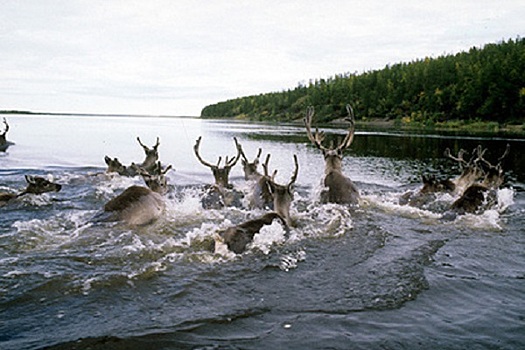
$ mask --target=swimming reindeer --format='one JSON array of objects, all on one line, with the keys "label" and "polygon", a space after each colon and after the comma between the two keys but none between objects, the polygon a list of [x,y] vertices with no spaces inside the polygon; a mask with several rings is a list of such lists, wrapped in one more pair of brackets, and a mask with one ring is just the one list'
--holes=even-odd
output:
[{"label": "swimming reindeer", "polygon": [[442,193],[447,193],[453,195],[457,187],[453,181],[449,179],[438,179],[432,175],[428,176],[422,175],[423,186],[418,191],[411,190],[406,192],[400,197],[399,202],[400,205],[409,205],[415,207],[422,207],[430,203],[437,198],[437,194]]},{"label": "swimming reindeer", "polygon": [[139,168],[139,172],[145,182],[147,187],[135,185],[128,188],[122,193],[105,204],[104,208],[104,212],[109,215],[104,221],[122,221],[133,226],[145,225],[150,223],[160,217],[165,208],[165,204],[162,195],[167,192],[167,183],[165,175],[171,168],[171,164],[163,170],[159,161],[155,165],[154,174],[147,172],[145,169]]},{"label": "swimming reindeer", "polygon": [[508,154],[510,150],[510,145],[508,144],[502,156],[498,157],[498,163],[494,166],[483,157],[488,149],[482,149],[479,145],[477,151],[477,171],[480,175],[463,191],[460,197],[452,205],[450,210],[458,214],[471,213],[475,213],[484,207],[491,207],[497,200],[497,196],[496,192],[504,181],[504,174],[502,162]]},{"label": "swimming reindeer", "polygon": [[354,205],[358,203],[360,197],[358,189],[350,179],[342,173],[342,165],[343,153],[345,149],[349,148],[353,141],[355,130],[355,120],[353,111],[350,105],[346,106],[348,114],[347,120],[350,124],[347,134],[338,146],[328,148],[322,145],[325,136],[324,132],[319,132],[317,128],[314,135],[312,134],[311,127],[312,119],[314,115],[314,107],[308,107],[304,121],[308,138],[312,144],[322,151],[325,161],[325,175],[323,183],[327,189],[323,190],[321,194],[321,203],[327,203],[350,204]]},{"label": "swimming reindeer", "polygon": [[250,220],[235,226],[233,226],[219,233],[222,241],[227,245],[229,250],[239,254],[245,251],[246,247],[253,239],[254,235],[258,233],[265,225],[271,225],[276,218],[287,231],[292,224],[292,221],[289,214],[290,208],[293,198],[293,186],[297,178],[299,165],[298,167],[297,155],[294,155],[295,169],[289,183],[285,185],[276,184],[274,180],[277,172],[276,169],[270,177],[268,167],[270,155],[269,153],[263,166],[265,174],[263,177],[268,179],[267,185],[272,196],[274,211],[265,214],[258,218]]},{"label": "swimming reindeer", "polygon": [[257,233],[265,226],[273,223],[275,219],[279,220],[283,226],[287,226],[284,220],[280,215],[275,212],[270,212],[256,219],[250,220],[235,226],[229,228],[219,233],[220,239],[227,245],[229,250],[237,254],[241,254],[245,251],[248,244],[252,242],[255,235]]},{"label": "swimming reindeer", "polygon": [[[155,145],[150,148],[142,143],[139,137],[137,137],[138,144],[143,148],[146,157],[142,163],[137,167],[148,172],[156,167],[156,164],[159,158],[158,149],[160,142],[159,137],[157,137]],[[132,166],[138,166],[133,163]]]},{"label": "swimming reindeer", "polygon": [[453,192],[456,194],[460,194],[482,176],[483,176],[483,171],[479,164],[486,150],[482,149],[481,144],[473,150],[471,158],[467,161],[463,158],[468,152],[463,149],[459,149],[457,157],[452,155],[449,148],[446,148],[444,152],[445,156],[459,163],[461,174],[457,177],[449,181],[451,181],[455,187]]},{"label": "swimming reindeer", "polygon": [[262,148],[259,148],[255,159],[251,163],[247,158],[242,148],[242,145],[239,144],[239,147],[243,169],[245,176],[245,180],[259,180],[263,176],[258,170],[258,165],[260,160],[260,156],[262,152]]},{"label": "swimming reindeer", "polygon": [[9,130],[9,125],[7,122],[6,118],[4,116],[3,121],[5,127],[4,131],[0,133],[0,150],[1,152],[5,152],[8,148],[8,147],[14,143],[7,141],[7,136],[6,138],[7,133]]},{"label": "swimming reindeer", "polygon": [[[253,182],[250,195],[249,206],[252,208],[261,208],[259,209],[268,208],[273,209],[273,199],[269,185],[270,177],[261,174],[258,170],[258,166],[262,150],[260,147],[256,156],[253,162],[249,162],[240,144],[239,144],[241,155],[241,159],[246,180]],[[268,154],[267,160],[269,160],[269,156]]]},{"label": "swimming reindeer", "polygon": [[39,195],[48,192],[58,192],[61,190],[62,186],[59,184],[54,183],[44,178],[36,176],[32,176],[26,175],[25,178],[27,185],[26,189],[21,192],[17,194],[11,193],[0,193],[0,206],[2,206],[13,199],[21,197],[27,194],[34,194]]},{"label": "swimming reindeer", "polygon": [[417,191],[409,191],[402,195],[398,203],[404,205],[406,204],[417,207],[422,207],[428,204],[439,207],[441,204],[435,202],[439,194],[448,194],[456,198],[452,205],[448,205],[443,218],[448,219],[454,219],[458,214],[475,213],[494,204],[496,200],[496,191],[503,184],[504,178],[504,174],[502,166],[502,162],[509,152],[510,146],[509,144],[502,156],[498,158],[498,163],[494,166],[483,157],[487,151],[480,145],[473,150],[472,155],[468,161],[463,158],[468,152],[462,149],[458,152],[457,156],[453,156],[448,148],[445,150],[444,155],[460,164],[461,174],[453,179],[445,179],[437,180],[435,176],[423,176],[423,187]]},{"label": "swimming reindeer", "polygon": [[234,139],[237,152],[236,156],[229,158],[226,155],[224,166],[221,167],[222,156],[218,158],[218,162],[214,165],[204,160],[199,153],[199,148],[202,137],[200,135],[194,146],[194,153],[201,164],[211,169],[215,183],[209,187],[202,202],[204,209],[218,209],[225,206],[240,205],[239,200],[240,192],[233,190],[233,186],[229,182],[229,175],[231,170],[239,160],[241,154],[240,147],[235,136]]},{"label": "swimming reindeer", "polygon": [[145,159],[141,164],[137,164],[133,163],[129,166],[124,165],[116,158],[112,158],[105,156],[105,161],[108,167],[106,171],[108,173],[117,173],[122,176],[133,177],[139,175],[139,168],[148,172],[154,169],[159,158],[158,149],[160,142],[159,137],[157,137],[155,145],[150,148],[142,143],[139,137],[136,138],[139,144],[143,149],[145,153]]},{"label": "swimming reindeer", "polygon": [[293,187],[297,178],[299,167],[297,157],[294,153],[294,160],[295,168],[290,180],[286,185],[277,184],[275,181],[275,177],[277,173],[276,169],[271,176],[269,175],[268,166],[270,155],[269,153],[263,165],[264,173],[267,180],[267,184],[273,200],[273,210],[283,218],[288,226],[291,226],[292,222],[289,211],[290,211],[290,207],[294,197],[293,192]]}]

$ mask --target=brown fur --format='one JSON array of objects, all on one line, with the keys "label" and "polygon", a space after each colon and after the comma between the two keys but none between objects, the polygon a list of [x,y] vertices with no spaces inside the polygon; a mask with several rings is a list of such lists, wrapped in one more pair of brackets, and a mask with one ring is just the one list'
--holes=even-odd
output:
[{"label": "brown fur", "polygon": [[278,184],[274,181],[277,171],[276,169],[271,176],[269,175],[268,162],[269,164],[270,154],[268,154],[263,165],[264,173],[264,177],[267,181],[266,185],[273,199],[273,210],[283,218],[287,224],[291,226],[292,222],[289,212],[290,211],[290,207],[294,197],[293,192],[293,186],[297,178],[299,167],[298,160],[296,155],[293,156],[295,168],[289,183],[285,185]]},{"label": "brown fur", "polygon": [[321,193],[321,202],[326,203],[328,202],[342,204],[358,204],[360,196],[357,188],[350,179],[343,174],[342,167],[343,151],[351,146],[355,132],[355,122],[353,110],[350,105],[347,105],[348,116],[346,119],[350,124],[347,134],[343,140],[336,148],[332,146],[328,148],[322,145],[325,136],[323,132],[316,131],[314,135],[311,130],[311,124],[314,113],[313,107],[308,107],[304,121],[308,138],[316,147],[322,151],[325,161],[325,177],[322,184],[328,189]]},{"label": "brown fur", "polygon": [[248,244],[253,241],[254,235],[260,231],[263,226],[273,224],[274,219],[278,219],[285,227],[286,225],[284,220],[279,214],[272,212],[264,215],[256,219],[250,220],[236,226],[227,229],[219,233],[228,247],[228,249],[238,254],[240,254],[244,252]]},{"label": "brown fur", "polygon": [[360,195],[358,190],[354,183],[340,171],[334,170],[333,169],[327,173],[324,179],[324,186],[329,188],[321,193],[321,202],[326,203],[349,204],[353,205],[358,204]]},{"label": "brown fur", "polygon": [[468,187],[464,192],[461,197],[454,202],[450,208],[460,214],[467,213],[474,213],[478,211],[481,207],[483,203],[485,198],[485,194],[488,190],[488,188],[481,185],[476,184]]},{"label": "brown fur", "polygon": [[134,202],[140,199],[141,197],[149,195],[152,191],[146,187],[138,186],[131,186],[118,196],[112,199],[104,205],[104,211],[120,211],[126,209],[129,205],[129,203]]},{"label": "brown fur", "polygon": [[62,187],[60,184],[53,183],[41,177],[34,176],[30,176],[26,175],[25,178],[27,185],[26,189],[17,194],[11,193],[0,193],[0,205],[3,205],[15,198],[20,197],[27,194],[34,194],[39,195],[48,192],[59,192]]}]

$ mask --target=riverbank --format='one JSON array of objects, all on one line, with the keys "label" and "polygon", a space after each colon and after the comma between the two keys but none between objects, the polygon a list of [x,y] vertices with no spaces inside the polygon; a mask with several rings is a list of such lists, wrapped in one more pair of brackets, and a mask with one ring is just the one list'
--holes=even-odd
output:
[{"label": "riverbank", "polygon": [[[525,138],[525,123],[519,124],[500,124],[496,122],[470,121],[456,120],[452,120],[444,122],[428,123],[417,122],[406,120],[387,120],[379,119],[361,120],[356,121],[356,128],[363,130],[380,130],[420,132],[420,131],[429,132],[444,132],[448,133],[453,132],[467,133],[500,134],[520,136]],[[329,123],[336,125],[342,125],[346,123],[342,118]]]}]

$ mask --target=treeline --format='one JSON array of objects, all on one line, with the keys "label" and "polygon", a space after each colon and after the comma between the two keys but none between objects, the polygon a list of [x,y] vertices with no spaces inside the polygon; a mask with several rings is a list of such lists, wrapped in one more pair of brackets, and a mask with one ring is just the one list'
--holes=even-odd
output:
[{"label": "treeline", "polygon": [[443,122],[450,120],[471,120],[504,123],[523,123],[525,119],[525,39],[519,38],[494,44],[488,44],[481,48],[473,47],[467,52],[390,65],[381,70],[370,71],[361,74],[347,73],[328,78],[310,81],[308,85],[300,84],[295,88],[284,91],[237,98],[207,106],[201,111],[201,118],[245,118],[256,120],[290,121],[301,118],[307,106],[311,105],[315,107],[317,121],[328,121],[339,118],[346,114],[345,106],[348,102],[353,106],[357,118],[365,120],[375,118],[380,118],[427,123]]}]

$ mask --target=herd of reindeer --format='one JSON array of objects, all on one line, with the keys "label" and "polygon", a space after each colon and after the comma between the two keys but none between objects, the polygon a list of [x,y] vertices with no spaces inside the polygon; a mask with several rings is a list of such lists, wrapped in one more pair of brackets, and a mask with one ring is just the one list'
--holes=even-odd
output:
[{"label": "herd of reindeer", "polygon": [[[293,155],[295,167],[290,180],[287,184],[279,184],[274,181],[278,170],[271,172],[269,168],[270,153],[261,165],[263,172],[258,171],[262,152],[260,147],[254,160],[250,162],[237,139],[233,138],[237,153],[233,158],[225,157],[223,164],[220,156],[215,164],[202,159],[199,150],[202,138],[198,137],[194,146],[194,152],[197,159],[201,164],[211,169],[215,182],[206,186],[201,202],[204,209],[219,209],[223,207],[241,206],[244,193],[235,189],[229,181],[230,170],[241,160],[245,177],[252,185],[248,197],[249,207],[253,209],[257,208],[267,211],[264,215],[228,228],[219,232],[220,239],[228,246],[229,250],[238,254],[243,252],[263,226],[272,224],[276,219],[286,230],[294,224],[290,216],[290,207],[294,197],[293,187],[297,178],[299,167],[297,156]],[[477,213],[495,203],[497,190],[503,184],[504,178],[502,162],[509,153],[509,144],[495,166],[483,157],[487,150],[479,146],[472,151],[470,158],[464,159],[468,152],[461,150],[455,156],[446,148],[445,156],[457,162],[462,173],[454,179],[438,179],[433,176],[422,176],[423,185],[420,189],[406,192],[399,199],[399,204],[420,207],[435,200],[438,195],[447,193],[456,198],[446,212],[448,216],[469,213]],[[105,221],[121,221],[129,225],[143,225],[153,222],[162,215],[165,207],[164,196],[169,192],[165,174],[171,169],[171,165],[163,167],[159,159],[159,137],[152,147],[145,146],[137,136],[138,142],[145,152],[145,158],[142,163],[125,166],[116,158],[105,157],[107,168],[106,172],[128,177],[141,176],[146,186],[133,185],[105,204],[101,217]],[[329,146],[324,145],[325,133],[316,129],[314,133],[311,126],[314,113],[314,107],[307,108],[304,120],[307,137],[314,146],[322,152],[325,162],[325,169],[320,198],[320,203],[334,203],[346,205],[350,208],[359,204],[360,198],[359,190],[347,175],[343,174],[342,163],[344,151],[351,146],[355,132],[355,118],[351,106],[347,105],[348,116],[344,119],[349,125],[347,135],[335,145],[332,141]],[[27,194],[40,194],[53,191],[59,192],[62,186],[41,177],[26,175],[27,188],[17,193],[0,193],[0,206]],[[0,135],[0,147],[6,145],[4,151],[11,144],[5,139],[9,126],[4,117],[5,130]]]}]

